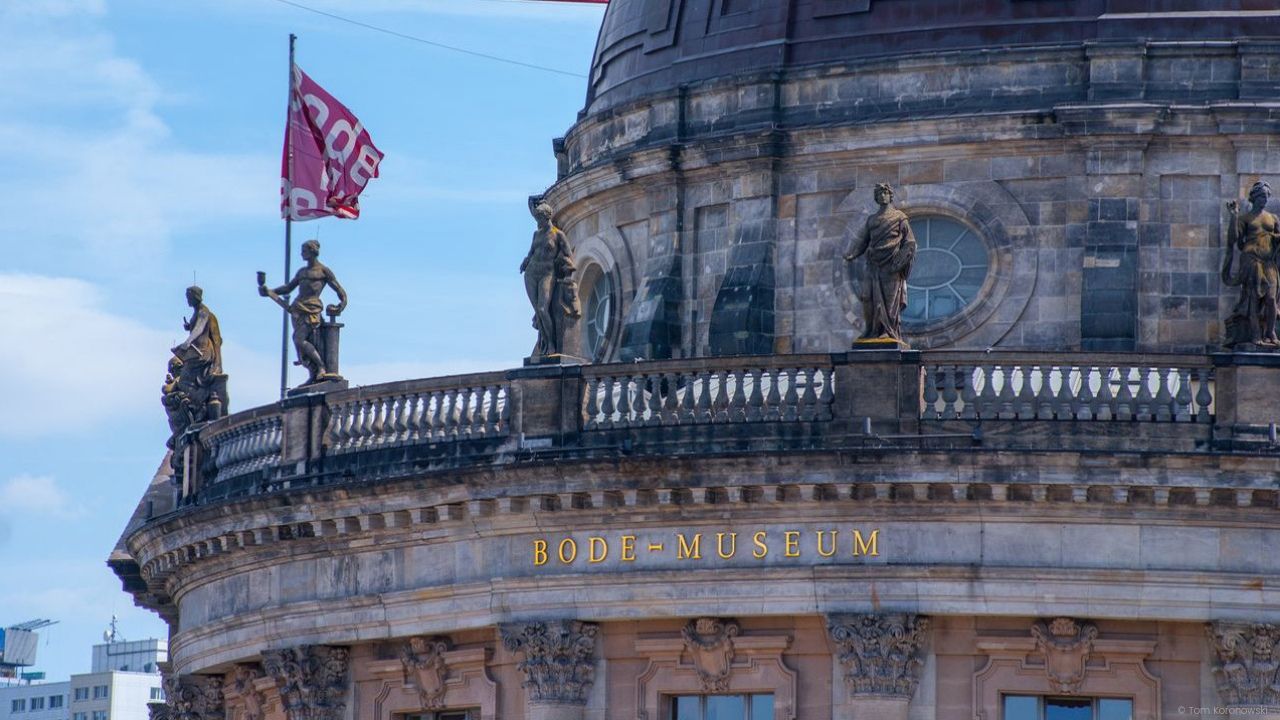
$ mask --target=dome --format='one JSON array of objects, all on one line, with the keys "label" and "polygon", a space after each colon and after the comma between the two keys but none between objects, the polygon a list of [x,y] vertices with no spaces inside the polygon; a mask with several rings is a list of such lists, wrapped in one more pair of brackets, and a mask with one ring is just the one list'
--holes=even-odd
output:
[{"label": "dome", "polygon": [[1271,0],[806,0],[613,0],[605,13],[591,72],[586,111],[594,112],[684,84],[747,72],[781,71],[791,67],[891,55],[1030,44],[1078,43],[1087,41],[1231,39],[1280,36],[1280,19]]}]

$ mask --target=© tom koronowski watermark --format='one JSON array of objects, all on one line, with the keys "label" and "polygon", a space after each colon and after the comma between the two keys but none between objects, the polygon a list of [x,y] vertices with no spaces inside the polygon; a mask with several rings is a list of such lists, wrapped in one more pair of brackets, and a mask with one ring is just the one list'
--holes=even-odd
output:
[{"label": "\u00a9 tom koronowski watermark", "polygon": [[1205,716],[1229,716],[1280,715],[1280,706],[1234,706],[1230,707],[1220,706],[1179,706],[1178,715]]}]

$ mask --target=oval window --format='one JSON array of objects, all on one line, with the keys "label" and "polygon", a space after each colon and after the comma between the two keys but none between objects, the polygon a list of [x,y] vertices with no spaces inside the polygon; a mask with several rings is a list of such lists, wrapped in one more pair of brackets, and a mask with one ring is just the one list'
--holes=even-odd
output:
[{"label": "oval window", "polygon": [[613,285],[610,275],[593,265],[586,274],[588,289],[584,312],[584,349],[588,358],[595,362],[600,362],[606,354],[613,313]]},{"label": "oval window", "polygon": [[969,227],[948,217],[935,215],[922,215],[909,218],[917,243],[917,253],[907,284],[908,305],[902,316],[905,323],[916,326],[930,325],[959,314],[976,300],[986,280],[990,263],[986,243]]}]

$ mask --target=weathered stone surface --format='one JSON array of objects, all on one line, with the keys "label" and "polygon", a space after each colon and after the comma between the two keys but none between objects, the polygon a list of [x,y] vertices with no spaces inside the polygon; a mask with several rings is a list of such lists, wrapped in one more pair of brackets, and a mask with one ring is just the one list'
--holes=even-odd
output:
[{"label": "weathered stone surface", "polygon": [[853,696],[884,697],[910,699],[916,690],[924,662],[923,657],[924,645],[929,626],[929,618],[907,613],[883,614],[837,614],[828,616],[828,630],[837,650],[837,657],[844,669],[845,682]]},{"label": "weathered stone surface", "polygon": [[350,678],[348,663],[348,652],[347,648],[316,645],[301,645],[284,649],[263,651],[262,658],[264,672],[275,681],[284,711],[289,720],[340,720],[345,717],[346,699]]},{"label": "weathered stone surface", "polygon": [[517,653],[521,658],[518,667],[525,677],[524,687],[531,703],[551,705],[585,705],[590,687],[595,679],[597,625],[570,620],[503,625],[501,632],[503,644],[510,652]]},{"label": "weathered stone surface", "polygon": [[1213,673],[1219,695],[1226,704],[1234,706],[1280,706],[1280,627],[1270,623],[1216,622],[1208,625],[1207,629],[1215,655]]}]

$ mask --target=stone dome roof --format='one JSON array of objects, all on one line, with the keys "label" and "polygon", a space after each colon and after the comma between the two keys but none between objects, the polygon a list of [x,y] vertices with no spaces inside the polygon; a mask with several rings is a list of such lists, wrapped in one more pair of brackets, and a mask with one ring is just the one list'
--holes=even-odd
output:
[{"label": "stone dome roof", "polygon": [[890,55],[1002,46],[1121,41],[1196,41],[1280,37],[1280,12],[1270,0],[611,0],[604,17],[593,62],[586,111],[592,113],[684,84],[742,73],[779,71],[798,66]]}]

